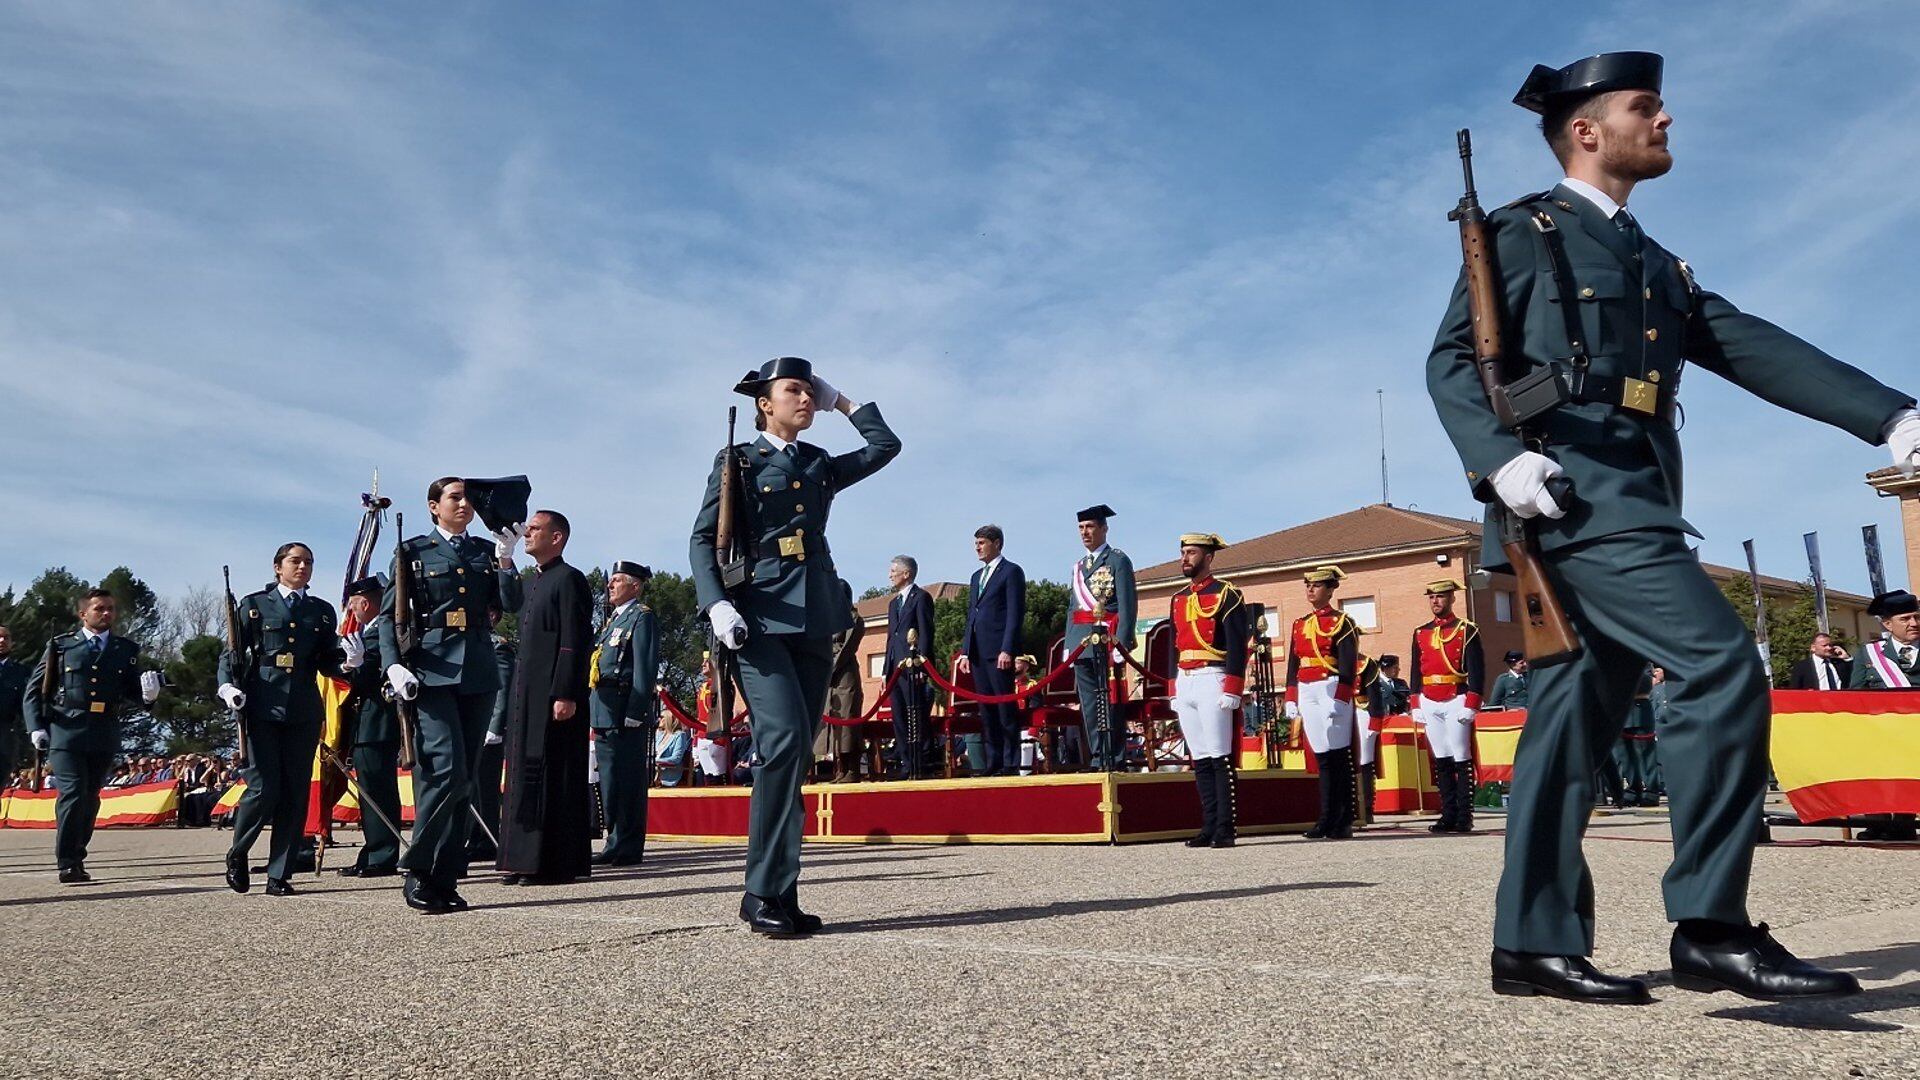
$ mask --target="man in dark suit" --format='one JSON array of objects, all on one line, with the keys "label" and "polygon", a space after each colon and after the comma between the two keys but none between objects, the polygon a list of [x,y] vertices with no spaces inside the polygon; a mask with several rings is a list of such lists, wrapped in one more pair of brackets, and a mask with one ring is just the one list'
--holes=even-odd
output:
[{"label": "man in dark suit", "polygon": [[[1012,693],[1013,666],[1025,613],[1025,577],[1021,568],[1002,557],[1005,536],[999,526],[988,524],[975,531],[975,553],[984,566],[972,576],[959,670],[972,672],[977,691],[991,695]],[[986,777],[1019,775],[1019,721],[1017,708],[1012,703],[981,705]]]},{"label": "man in dark suit", "polygon": [[[894,591],[887,608],[888,630],[884,668],[888,678],[911,653],[927,656],[933,653],[934,616],[932,596],[917,584],[917,561],[909,555],[897,555],[889,565],[889,579]],[[896,779],[919,779],[927,773],[930,724],[931,689],[924,675],[914,670],[895,681],[890,698],[897,756]]]},{"label": "man in dark suit", "polygon": [[1809,650],[1809,655],[1795,662],[1790,669],[1789,688],[1799,690],[1835,690],[1847,688],[1852,672],[1852,662],[1827,633],[1818,633],[1813,637]]}]

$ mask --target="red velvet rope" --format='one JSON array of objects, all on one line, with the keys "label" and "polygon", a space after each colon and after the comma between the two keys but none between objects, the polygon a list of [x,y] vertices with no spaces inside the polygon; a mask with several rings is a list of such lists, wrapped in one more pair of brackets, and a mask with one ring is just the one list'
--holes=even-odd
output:
[{"label": "red velvet rope", "polygon": [[872,721],[877,715],[879,710],[888,699],[896,684],[907,670],[906,664],[898,664],[876,696],[873,706],[864,714],[858,717],[844,718],[829,716],[822,716],[823,722],[831,726],[850,727],[861,726]]},{"label": "red velvet rope", "polygon": [[926,668],[927,674],[937,687],[959,698],[983,704],[1012,704],[1038,693],[1058,677],[1068,671],[1088,645],[1084,640],[1056,667],[1025,690],[996,695],[985,695],[957,687],[942,677],[936,668],[930,666]]},{"label": "red velvet rope", "polygon": [[[664,706],[689,730],[698,730],[704,732],[705,726],[678,704],[664,688],[657,690],[657,696]],[[743,709],[728,725],[730,729],[744,721],[749,714]]]}]

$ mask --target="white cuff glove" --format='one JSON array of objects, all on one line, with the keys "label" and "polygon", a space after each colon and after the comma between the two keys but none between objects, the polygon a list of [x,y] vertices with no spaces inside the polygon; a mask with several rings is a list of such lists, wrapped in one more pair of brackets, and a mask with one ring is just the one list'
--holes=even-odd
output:
[{"label": "white cuff glove", "polygon": [[342,643],[345,654],[342,667],[349,670],[356,669],[364,662],[367,652],[365,644],[360,635],[356,633],[343,636]]},{"label": "white cuff glove", "polygon": [[1910,477],[1920,465],[1920,412],[1911,407],[1894,414],[1883,433],[1891,451],[1894,464]]},{"label": "white cuff glove", "polygon": [[217,696],[229,709],[237,711],[245,707],[246,697],[245,693],[236,686],[230,683],[223,683],[217,690]]},{"label": "white cuff glove", "polygon": [[525,533],[524,523],[516,523],[491,533],[496,542],[496,556],[500,562],[506,563],[511,561]]},{"label": "white cuff glove", "polygon": [[834,387],[823,378],[816,374],[812,379],[812,389],[816,411],[823,412],[832,411],[836,409],[842,396]]},{"label": "white cuff glove", "polygon": [[1490,478],[1495,495],[1511,510],[1524,520],[1543,515],[1551,519],[1558,519],[1565,513],[1546,488],[1547,481],[1563,475],[1565,470],[1555,461],[1535,451],[1525,451],[1499,468]]},{"label": "white cuff glove", "polygon": [[417,677],[403,665],[396,664],[389,667],[386,671],[389,686],[397,699],[410,701],[417,697],[419,686]]},{"label": "white cuff glove", "polygon": [[712,605],[708,610],[709,621],[716,636],[726,647],[736,650],[743,648],[747,637],[748,629],[746,622],[729,601],[721,600]]},{"label": "white cuff glove", "polygon": [[1218,700],[1218,707],[1225,711],[1231,712],[1240,709],[1242,699],[1240,695],[1223,693]]},{"label": "white cuff glove", "polygon": [[1301,714],[1297,702],[1291,701],[1285,701],[1283,709],[1283,716],[1289,721],[1295,721],[1301,719]]},{"label": "white cuff glove", "polygon": [[43,752],[47,750],[50,742],[49,732],[41,728],[30,733],[30,741],[35,748]]},{"label": "white cuff glove", "polygon": [[143,701],[150,704],[160,696],[164,683],[161,673],[154,671],[142,672],[139,679]]},{"label": "white cuff glove", "polygon": [[502,733],[489,730],[486,734],[484,744],[490,746],[504,744],[504,737]]}]

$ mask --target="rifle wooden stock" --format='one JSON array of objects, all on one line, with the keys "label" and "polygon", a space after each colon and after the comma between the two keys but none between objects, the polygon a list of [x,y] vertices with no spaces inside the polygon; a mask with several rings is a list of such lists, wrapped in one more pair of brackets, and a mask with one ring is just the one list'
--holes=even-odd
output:
[{"label": "rifle wooden stock", "polygon": [[[1532,439],[1515,415],[1507,393],[1508,376],[1503,341],[1502,285],[1490,226],[1477,198],[1472,175],[1470,132],[1463,128],[1457,135],[1466,191],[1448,219],[1458,222],[1473,338],[1475,369],[1497,421],[1528,444]],[[1493,503],[1501,546],[1517,580],[1523,617],[1523,648],[1532,667],[1549,667],[1578,657],[1583,648],[1544,570],[1534,529],[1496,499]]]},{"label": "rifle wooden stock", "polygon": [[[43,719],[54,704],[54,691],[57,654],[54,638],[50,637],[41,682],[41,707]],[[34,759],[29,787],[30,791],[37,794],[43,790],[44,778],[43,752],[37,744],[33,748]],[[51,734],[51,729],[49,724],[46,730]]]},{"label": "rifle wooden stock", "polygon": [[[232,591],[230,579],[230,568],[224,564],[222,568],[225,596],[225,623],[227,648],[234,658],[233,669],[236,673],[243,673],[251,670],[251,659],[248,655],[241,629],[237,601]],[[229,709],[230,716],[235,725],[237,746],[236,764],[244,766],[248,763],[247,736],[247,725],[244,709]],[[245,678],[244,673],[241,677],[244,684]]]},{"label": "rifle wooden stock", "polygon": [[[396,546],[394,560],[393,586],[394,592],[393,629],[397,653],[404,665],[418,644],[411,598],[413,586],[410,566],[405,549],[404,514],[396,513],[395,526]],[[399,763],[402,768],[411,769],[415,763],[415,739],[414,730],[417,720],[417,711],[413,702],[395,693],[392,698],[400,728],[401,741]]]},{"label": "rifle wooden stock", "polygon": [[[715,548],[716,563],[722,586],[731,601],[748,576],[746,562],[738,550],[739,464],[734,444],[737,409],[729,407],[727,439],[724,445],[718,497]],[[729,729],[732,716],[738,659],[735,650],[709,631],[709,651],[714,667],[714,700],[707,727],[708,737],[718,740]]]}]

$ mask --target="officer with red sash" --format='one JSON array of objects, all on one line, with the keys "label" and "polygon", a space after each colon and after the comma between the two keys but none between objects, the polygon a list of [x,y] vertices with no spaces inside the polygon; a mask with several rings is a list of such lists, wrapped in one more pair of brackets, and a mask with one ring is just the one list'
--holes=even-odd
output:
[{"label": "officer with red sash", "polygon": [[1425,592],[1434,618],[1414,631],[1411,653],[1411,671],[1413,720],[1423,727],[1434,759],[1434,775],[1441,799],[1441,818],[1429,827],[1433,833],[1470,833],[1472,829],[1472,779],[1473,721],[1481,705],[1481,690],[1485,680],[1484,654],[1477,625],[1454,614],[1455,596],[1461,585],[1449,579],[1429,583]]},{"label": "officer with red sash", "polygon": [[1242,702],[1251,632],[1250,616],[1241,591],[1228,582],[1213,577],[1211,571],[1216,552],[1226,546],[1218,534],[1189,532],[1179,538],[1181,571],[1191,582],[1171,597],[1170,618],[1174,628],[1177,668],[1172,702],[1192,763],[1202,810],[1202,829],[1186,846],[1228,848],[1235,843],[1234,740],[1238,727],[1235,719]]},{"label": "officer with red sash", "polygon": [[1330,564],[1310,570],[1304,576],[1306,599],[1313,611],[1293,622],[1286,677],[1285,717],[1298,724],[1318,760],[1321,803],[1320,819],[1305,835],[1309,838],[1350,839],[1355,814],[1354,791],[1355,689],[1359,666],[1358,628],[1345,613],[1332,607],[1332,597],[1345,573]]}]

